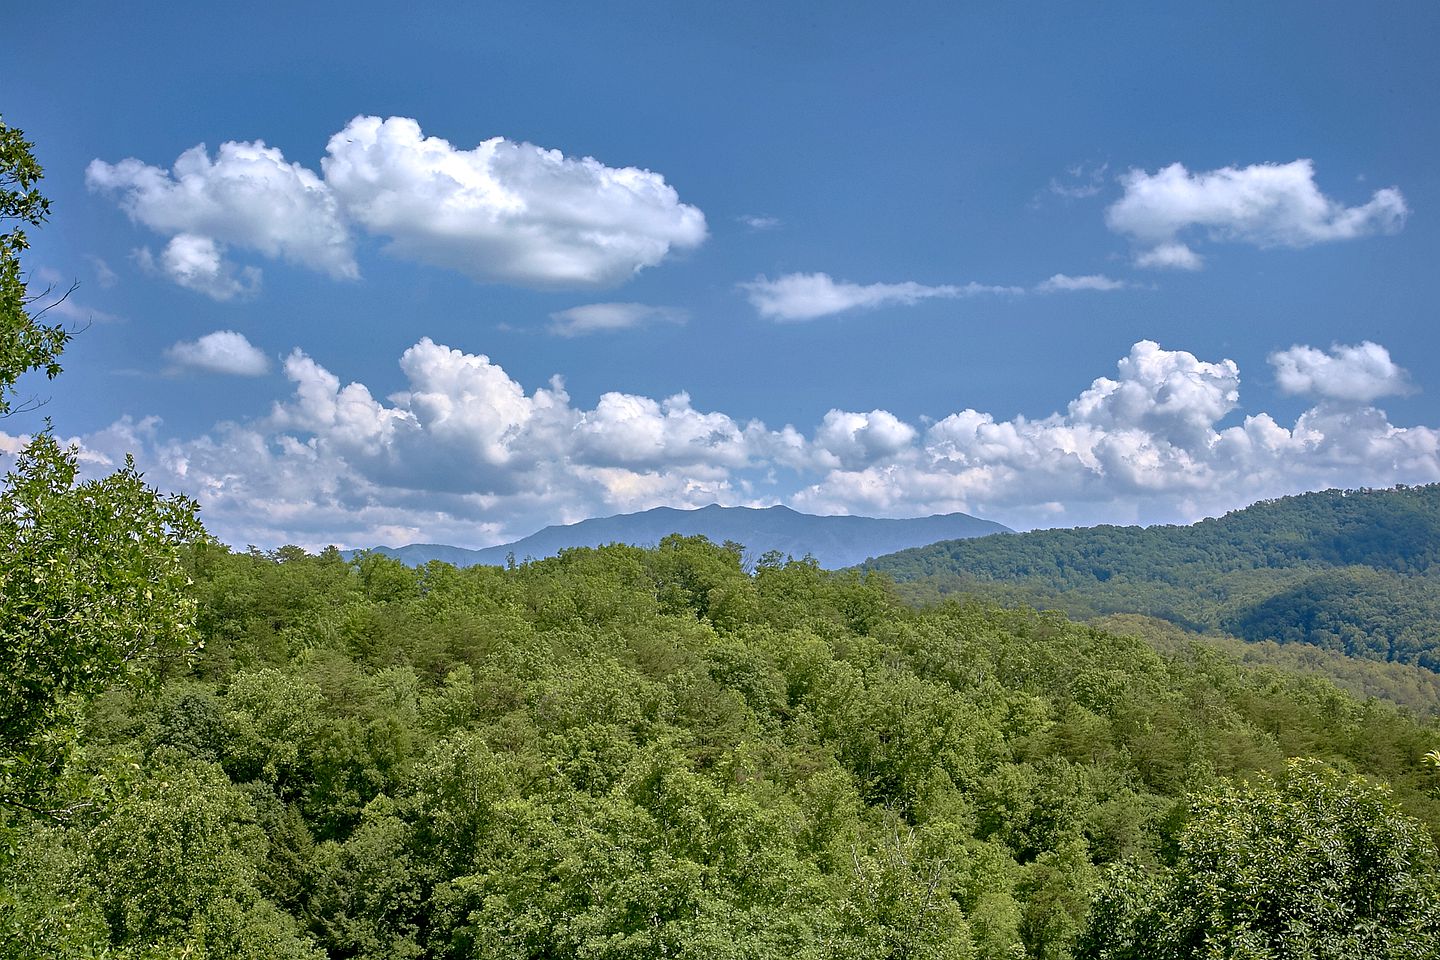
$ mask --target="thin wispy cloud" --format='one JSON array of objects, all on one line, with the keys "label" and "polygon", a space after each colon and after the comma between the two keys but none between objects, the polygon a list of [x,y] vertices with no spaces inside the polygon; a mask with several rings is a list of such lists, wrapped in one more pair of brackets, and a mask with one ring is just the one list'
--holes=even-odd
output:
[{"label": "thin wispy cloud", "polygon": [[620,302],[587,304],[552,313],[548,327],[550,333],[564,338],[627,330],[657,323],[681,324],[687,321],[686,312],[677,308],[636,303]]},{"label": "thin wispy cloud", "polygon": [[1024,288],[970,283],[959,285],[929,285],[913,282],[859,284],[836,280],[826,273],[792,273],[771,280],[763,275],[739,286],[762,317],[779,321],[804,321],[851,310],[894,305],[912,305],[929,299],[954,299],[989,294],[1017,294],[1025,292]]},{"label": "thin wispy cloud", "polygon": [[85,300],[79,281],[69,277],[52,267],[41,267],[35,271],[26,284],[27,310],[31,315],[37,315],[51,322],[62,320],[77,328],[94,323],[122,323],[122,318],[112,313],[96,308]]},{"label": "thin wispy cloud", "polygon": [[119,276],[110,266],[106,260],[97,256],[89,256],[85,258],[90,262],[98,285],[103,289],[112,289],[118,282]]},{"label": "thin wispy cloud", "polygon": [[1078,200],[1091,198],[1102,192],[1105,186],[1109,167],[1108,162],[1094,165],[1080,164],[1069,168],[1064,177],[1052,177],[1047,188],[1049,194],[1068,200]]},{"label": "thin wispy cloud", "polygon": [[736,220],[753,231],[765,231],[777,229],[782,226],[782,222],[778,217],[759,215],[747,215],[738,216]]},{"label": "thin wispy cloud", "polygon": [[1064,274],[1056,274],[1035,286],[1033,290],[1038,293],[1052,293],[1088,291],[1107,292],[1125,289],[1130,285],[1125,282],[1103,275],[1093,275],[1071,276]]},{"label": "thin wispy cloud", "polygon": [[1046,294],[1085,291],[1107,292],[1127,289],[1128,283],[1102,275],[1073,276],[1057,274],[1031,287],[977,283],[929,285],[912,281],[862,284],[836,280],[826,273],[792,273],[773,279],[763,276],[738,286],[762,317],[782,322],[806,321],[853,310],[895,306],[911,306],[927,300],[949,300],[985,296],[1020,296],[1029,293]]}]

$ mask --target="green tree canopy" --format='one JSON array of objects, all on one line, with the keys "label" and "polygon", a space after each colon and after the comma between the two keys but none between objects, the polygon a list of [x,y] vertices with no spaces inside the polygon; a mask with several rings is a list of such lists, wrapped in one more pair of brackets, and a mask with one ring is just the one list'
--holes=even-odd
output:
[{"label": "green tree canopy", "polygon": [[1186,960],[1215,957],[1279,960],[1307,958],[1420,960],[1440,953],[1440,887],[1433,844],[1421,825],[1398,811],[1385,788],[1311,760],[1292,760],[1277,778],[1262,776],[1251,786],[1225,786],[1198,799],[1192,806],[1192,819],[1180,837],[1178,858],[1172,866],[1148,878],[1129,864],[1119,867],[1095,902],[1076,954],[1090,960]]}]

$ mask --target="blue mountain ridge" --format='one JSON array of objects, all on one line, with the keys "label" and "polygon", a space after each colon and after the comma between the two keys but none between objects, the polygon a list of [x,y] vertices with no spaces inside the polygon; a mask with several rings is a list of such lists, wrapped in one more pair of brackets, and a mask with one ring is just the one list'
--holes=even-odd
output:
[{"label": "blue mountain ridge", "polygon": [[599,546],[614,543],[651,547],[669,534],[702,535],[714,542],[735,541],[745,546],[748,557],[757,558],[772,549],[797,558],[810,555],[824,568],[835,569],[854,565],[874,557],[943,540],[970,538],[1014,531],[1000,524],[961,513],[902,519],[807,515],[783,506],[758,508],[711,506],[689,510],[661,507],[637,513],[589,519],[572,524],[549,526],[518,541],[477,550],[438,544],[411,544],[399,547],[380,546],[373,549],[415,567],[436,559],[460,567],[475,565],[504,565],[512,555],[517,562],[553,556],[566,548]]}]

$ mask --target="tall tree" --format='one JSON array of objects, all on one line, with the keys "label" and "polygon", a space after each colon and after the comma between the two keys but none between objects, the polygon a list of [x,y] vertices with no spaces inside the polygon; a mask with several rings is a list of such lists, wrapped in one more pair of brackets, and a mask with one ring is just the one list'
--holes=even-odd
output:
[{"label": "tall tree", "polygon": [[[0,803],[56,815],[62,807],[48,791],[64,761],[74,720],[85,701],[115,681],[153,676],[159,658],[186,653],[194,642],[194,608],[179,555],[181,545],[204,535],[191,500],[161,494],[147,486],[129,458],[122,469],[106,477],[87,481],[80,478],[77,451],[63,448],[47,430],[32,439],[0,483]],[[36,368],[55,377],[68,334],[32,312],[19,257],[28,246],[23,227],[40,225],[50,208],[36,186],[42,171],[21,131],[0,122],[0,218],[18,224],[0,238],[0,416],[12,412],[16,380]]]}]

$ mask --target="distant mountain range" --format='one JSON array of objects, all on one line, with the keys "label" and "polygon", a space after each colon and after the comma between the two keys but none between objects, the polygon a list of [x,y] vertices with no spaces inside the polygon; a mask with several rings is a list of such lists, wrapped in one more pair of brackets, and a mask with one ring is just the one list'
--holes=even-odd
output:
[{"label": "distant mountain range", "polygon": [[669,534],[703,535],[714,542],[734,541],[744,545],[749,555],[757,558],[772,549],[797,558],[810,555],[825,569],[852,566],[873,557],[939,541],[1014,532],[1001,524],[960,513],[908,519],[805,515],[781,505],[762,509],[713,505],[691,511],[662,507],[641,512],[552,526],[512,543],[476,550],[433,544],[412,544],[400,547],[378,547],[374,549],[415,567],[436,559],[460,567],[482,564],[503,566],[512,555],[517,562],[553,556],[563,549],[621,543],[643,546],[653,545]]}]

